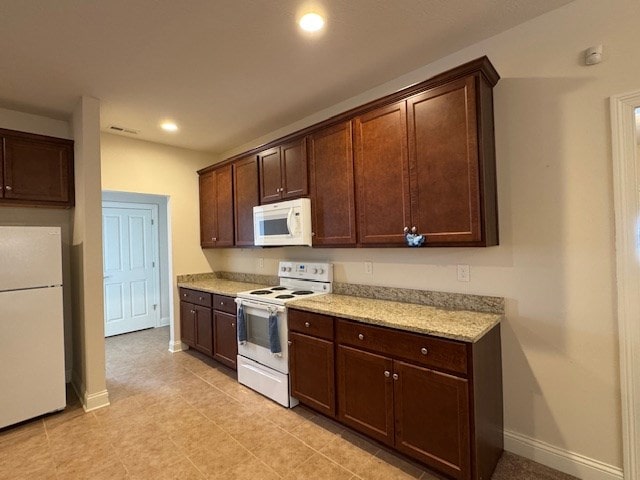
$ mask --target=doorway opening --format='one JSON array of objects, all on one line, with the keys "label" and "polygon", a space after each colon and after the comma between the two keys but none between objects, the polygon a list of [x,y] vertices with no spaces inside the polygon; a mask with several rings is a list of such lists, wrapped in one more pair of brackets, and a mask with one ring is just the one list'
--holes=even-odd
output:
[{"label": "doorway opening", "polygon": [[168,218],[168,196],[126,192],[104,191],[102,195],[103,219],[103,260],[105,311],[105,337],[150,328],[169,326],[172,321],[172,289],[170,279],[170,248]]}]

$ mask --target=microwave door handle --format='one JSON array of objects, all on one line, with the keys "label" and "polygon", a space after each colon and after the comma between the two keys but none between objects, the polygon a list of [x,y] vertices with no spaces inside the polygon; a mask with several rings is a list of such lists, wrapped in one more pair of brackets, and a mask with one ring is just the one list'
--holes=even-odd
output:
[{"label": "microwave door handle", "polygon": [[293,215],[294,209],[292,208],[290,208],[288,213],[287,216],[287,227],[289,234],[289,236],[293,236],[292,228],[291,226],[291,222]]}]

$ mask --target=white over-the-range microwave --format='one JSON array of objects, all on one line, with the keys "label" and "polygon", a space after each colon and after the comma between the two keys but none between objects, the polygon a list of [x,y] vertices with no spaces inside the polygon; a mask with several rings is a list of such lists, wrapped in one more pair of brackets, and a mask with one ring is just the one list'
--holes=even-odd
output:
[{"label": "white over-the-range microwave", "polygon": [[302,198],[293,200],[253,207],[254,233],[254,245],[259,246],[275,246],[312,245],[312,234],[311,207],[309,198]]}]

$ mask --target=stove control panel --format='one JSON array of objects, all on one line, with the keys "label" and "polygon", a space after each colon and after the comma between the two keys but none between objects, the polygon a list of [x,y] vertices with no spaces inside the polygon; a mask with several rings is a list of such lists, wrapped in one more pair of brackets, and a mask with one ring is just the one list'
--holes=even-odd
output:
[{"label": "stove control panel", "polygon": [[307,262],[279,261],[278,277],[295,278],[327,282],[333,282],[333,265],[328,263],[311,263]]}]

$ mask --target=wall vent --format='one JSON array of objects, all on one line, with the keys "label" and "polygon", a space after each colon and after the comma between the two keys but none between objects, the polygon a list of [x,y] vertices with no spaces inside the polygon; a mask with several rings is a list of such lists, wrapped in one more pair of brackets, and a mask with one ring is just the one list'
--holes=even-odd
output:
[{"label": "wall vent", "polygon": [[135,135],[139,134],[139,131],[133,129],[122,127],[115,125],[111,125],[109,128],[110,131],[114,131],[114,132],[131,134]]}]

